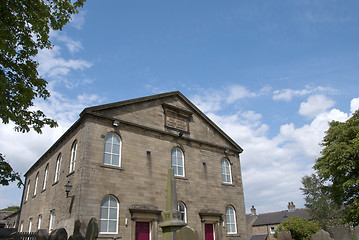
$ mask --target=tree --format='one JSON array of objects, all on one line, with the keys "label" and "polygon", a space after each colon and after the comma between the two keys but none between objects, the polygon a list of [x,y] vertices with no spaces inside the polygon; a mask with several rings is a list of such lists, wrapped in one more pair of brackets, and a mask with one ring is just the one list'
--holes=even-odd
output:
[{"label": "tree", "polygon": [[300,188],[304,195],[306,200],[305,206],[309,211],[311,216],[318,224],[323,230],[327,231],[331,228],[339,226],[343,226],[342,216],[343,212],[338,205],[333,202],[328,195],[328,194],[324,189],[324,185],[317,175],[313,174],[310,176],[304,176],[302,179],[303,188]]},{"label": "tree", "polygon": [[20,177],[19,173],[13,171],[13,170],[9,163],[5,161],[5,160],[1,153],[0,154],[0,184],[5,186],[8,185],[9,185],[9,183],[14,181],[18,181],[18,187],[20,188],[22,184],[22,181]]},{"label": "tree", "polygon": [[308,221],[307,219],[296,217],[298,216],[294,216],[289,218],[285,221],[279,224],[278,228],[275,232],[274,237],[277,238],[279,232],[288,231],[290,232],[293,239],[298,240],[312,240],[311,236],[317,232],[320,231],[320,228],[315,221]]},{"label": "tree", "polygon": [[[0,3],[0,108],[0,117],[3,124],[7,124],[11,122],[15,123],[15,131],[22,132],[28,132],[31,128],[38,133],[42,133],[41,129],[46,125],[53,127],[57,126],[56,121],[47,117],[42,111],[29,109],[33,106],[33,102],[36,98],[45,99],[51,96],[46,87],[48,82],[40,76],[37,70],[38,63],[34,58],[40,49],[50,49],[52,46],[49,37],[50,30],[61,30],[64,25],[70,21],[71,15],[78,12],[78,8],[83,6],[85,0],[1,0]],[[4,162],[1,162],[1,168],[7,169]],[[12,170],[4,173],[10,174]]]},{"label": "tree", "polygon": [[316,160],[314,168],[317,172],[320,179],[323,183],[327,183],[322,188],[327,192],[329,197],[338,205],[344,208],[344,216],[347,223],[351,223],[355,226],[359,224],[359,110],[358,110],[345,122],[332,121],[323,140],[322,146],[324,146],[321,157]]},{"label": "tree", "polygon": [[11,211],[15,212],[19,210],[21,208],[18,206],[10,206],[8,207],[0,210],[1,211]]}]

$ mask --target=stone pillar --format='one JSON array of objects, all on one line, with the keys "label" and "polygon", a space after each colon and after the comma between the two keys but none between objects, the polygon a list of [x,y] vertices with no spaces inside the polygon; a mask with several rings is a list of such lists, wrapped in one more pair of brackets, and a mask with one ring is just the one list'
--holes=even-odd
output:
[{"label": "stone pillar", "polygon": [[163,240],[175,240],[175,235],[176,231],[180,229],[187,224],[181,220],[180,217],[180,213],[177,208],[178,203],[177,198],[176,188],[176,184],[174,176],[174,172],[172,168],[168,170],[167,186],[166,205],[166,210],[163,214],[163,222],[158,225],[162,228],[163,236]]}]

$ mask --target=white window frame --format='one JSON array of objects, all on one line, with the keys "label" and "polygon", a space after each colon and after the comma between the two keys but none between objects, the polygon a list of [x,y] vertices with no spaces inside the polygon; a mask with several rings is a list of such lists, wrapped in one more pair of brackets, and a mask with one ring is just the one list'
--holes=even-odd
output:
[{"label": "white window frame", "polygon": [[39,172],[38,172],[35,179],[35,184],[33,196],[36,196],[37,192],[38,183],[39,177]]},{"label": "white window frame", "polygon": [[28,200],[30,189],[30,179],[28,182],[26,194],[25,199],[25,201],[29,201]]},{"label": "white window frame", "polygon": [[20,226],[20,232],[23,232],[23,224],[24,226],[23,221],[21,221]]},{"label": "white window frame", "polygon": [[270,234],[274,234],[275,232],[275,227],[270,227]]},{"label": "white window frame", "polygon": [[[117,199],[113,196],[111,195],[107,195],[102,199],[100,207],[99,227],[99,233],[102,234],[118,234],[119,213],[119,203]],[[111,220],[109,216],[110,212],[109,210],[107,218],[101,218],[101,210],[104,208],[108,209],[108,210],[112,208],[112,209],[115,207],[111,207],[110,204],[107,206],[105,206],[102,204],[106,198],[109,198],[110,202],[112,200],[116,202],[116,216],[117,214],[116,220],[112,219]],[[109,229],[109,225],[108,223],[111,221],[116,221],[116,231],[114,232],[110,232]],[[103,222],[105,221],[107,222],[107,231],[103,232],[101,232],[101,222]]]},{"label": "white window frame", "polygon": [[49,233],[51,233],[54,228],[55,220],[55,210],[51,210],[50,212],[49,225]]},{"label": "white window frame", "polygon": [[231,169],[231,165],[228,159],[224,158],[221,161],[222,178],[223,183],[232,184],[232,178]]},{"label": "white window frame", "polygon": [[29,221],[29,225],[28,232],[30,233],[32,229],[32,224],[33,218],[30,218]]},{"label": "white window frame", "polygon": [[[171,167],[172,167],[174,171],[174,175],[177,176],[181,177],[185,177],[185,166],[184,162],[185,160],[183,151],[178,147],[173,147],[171,151]],[[179,172],[178,169],[181,168],[182,168],[182,175],[177,172]],[[179,158],[181,158],[182,162],[182,165],[178,163]]]},{"label": "white window frame", "polygon": [[49,164],[47,164],[45,169],[44,176],[43,186],[42,190],[45,190],[46,188],[48,174]]},{"label": "white window frame", "polygon": [[41,213],[38,217],[38,222],[37,229],[41,229],[42,221],[42,216]]},{"label": "white window frame", "polygon": [[[181,201],[179,201],[178,204],[178,211],[179,211],[181,215],[181,219],[183,215],[183,219],[182,219],[186,224],[187,222],[187,208],[185,204]],[[181,207],[182,205],[183,209],[182,211]]]},{"label": "white window frame", "polygon": [[[111,132],[106,135],[104,143],[104,151],[103,160],[103,164],[108,165],[114,166],[121,167],[121,160],[122,144],[122,140],[118,134]],[[119,150],[118,152],[114,152],[114,150],[113,146],[116,145],[118,145],[112,140],[115,138],[117,138],[119,142]],[[115,164],[113,164],[113,158],[114,156],[118,156],[119,161],[117,165]],[[110,157],[110,163],[105,163],[105,155],[109,155]],[[106,152],[106,143],[109,143],[111,147],[110,151],[108,152]]]},{"label": "white window frame", "polygon": [[69,173],[70,173],[74,171],[75,171],[75,166],[77,155],[77,140],[75,140],[72,145],[71,150],[71,155],[70,162]]},{"label": "white window frame", "polygon": [[56,166],[54,178],[54,183],[58,182],[59,181],[59,177],[61,169],[61,165],[62,157],[61,153],[60,153],[57,158],[56,162]]},{"label": "white window frame", "polygon": [[[236,216],[235,210],[232,205],[228,205],[226,208],[226,220],[227,234],[237,234]],[[233,223],[232,221],[233,219]],[[235,229],[232,229],[233,228]]]}]

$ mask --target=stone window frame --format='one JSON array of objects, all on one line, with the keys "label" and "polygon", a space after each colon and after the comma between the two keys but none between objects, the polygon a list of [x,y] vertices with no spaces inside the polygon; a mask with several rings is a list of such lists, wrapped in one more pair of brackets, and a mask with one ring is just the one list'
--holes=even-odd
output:
[{"label": "stone window frame", "polygon": [[[120,135],[114,132],[109,132],[105,135],[104,140],[104,146],[103,155],[103,159],[102,163],[105,165],[110,166],[121,167],[122,163],[121,154],[122,156],[122,139]],[[106,146],[106,138],[111,135],[112,136],[116,136],[118,139],[120,143],[119,145],[119,149],[118,153],[114,153],[113,150],[113,144],[114,146],[113,140],[111,140],[111,151],[109,152],[105,152]],[[112,156],[114,155],[118,155],[118,161],[119,161],[117,165],[112,163]],[[109,154],[111,157],[111,163],[105,163],[105,154]],[[112,137],[110,138],[112,139]]]},{"label": "stone window frame", "polygon": [[[174,170],[174,176],[176,177],[180,177],[184,178],[185,176],[185,158],[183,149],[178,146],[176,146],[171,149],[171,168],[175,169]],[[174,150],[178,150],[181,154],[182,158],[182,165],[177,165],[179,164],[175,165],[173,162],[173,152]],[[178,174],[178,167],[179,167],[183,168],[183,172],[182,175]],[[177,154],[176,157],[177,159]],[[173,167],[175,166],[176,168]]]},{"label": "stone window frame", "polygon": [[27,188],[25,198],[25,202],[28,201],[29,197],[30,187],[30,182],[31,184],[30,178],[27,183]]},{"label": "stone window frame", "polygon": [[39,214],[38,218],[38,222],[37,227],[38,230],[41,229],[42,221],[42,214]]},{"label": "stone window frame", "polygon": [[39,178],[39,172],[37,172],[35,179],[35,183],[34,188],[33,197],[35,197],[37,193],[38,184]]},{"label": "stone window frame", "polygon": [[50,209],[49,222],[49,233],[50,233],[54,230],[55,220],[56,214],[55,216],[55,211],[53,208],[51,211]]},{"label": "stone window frame", "polygon": [[[228,235],[237,234],[237,228],[236,213],[235,208],[231,205],[227,205],[226,208],[225,212],[226,226],[227,233]],[[234,227],[234,231],[231,231],[231,228]],[[230,210],[234,212],[231,213],[229,212]],[[232,219],[229,217],[233,216],[233,218]],[[229,227],[229,225],[231,226],[233,227]],[[233,220],[234,222],[231,221]]]},{"label": "stone window frame", "polygon": [[32,227],[33,219],[31,216],[29,219],[28,232],[30,233],[32,231]]},{"label": "stone window frame", "polygon": [[[181,215],[181,219],[183,215],[183,219],[182,220],[186,223],[188,222],[187,217],[187,208],[186,204],[182,201],[178,201],[178,211],[179,211]],[[183,207],[183,210],[181,210],[180,205],[184,206]]]},{"label": "stone window frame", "polygon": [[[119,232],[119,200],[115,196],[110,194],[103,197],[100,204],[100,208],[99,223],[99,234],[105,234],[103,235],[114,234],[118,234]],[[108,224],[110,221],[114,221],[114,220],[109,218],[109,215],[107,219],[101,218],[101,210],[103,207],[103,201],[107,198],[114,199],[116,203],[116,216],[117,214],[115,226],[116,226],[116,231],[114,232],[110,232],[108,226],[106,232],[101,232],[101,222],[103,221],[107,221]],[[107,206],[107,209],[111,208],[111,206]]]},{"label": "stone window frame", "polygon": [[56,160],[55,172],[54,177],[54,183],[57,183],[59,180],[61,169],[62,155],[63,154],[59,153]]},{"label": "stone window frame", "polygon": [[71,147],[71,153],[69,167],[69,173],[71,173],[75,171],[75,166],[77,155],[77,151],[78,143],[77,139],[75,139],[72,144]]},{"label": "stone window frame", "polygon": [[44,175],[44,177],[42,191],[46,190],[47,180],[48,176],[49,164],[48,162],[45,168]]},{"label": "stone window frame", "polygon": [[[223,183],[228,184],[233,184],[232,175],[231,165],[230,161],[226,158],[222,158],[221,163],[222,181]],[[229,177],[229,182],[228,180]]]}]

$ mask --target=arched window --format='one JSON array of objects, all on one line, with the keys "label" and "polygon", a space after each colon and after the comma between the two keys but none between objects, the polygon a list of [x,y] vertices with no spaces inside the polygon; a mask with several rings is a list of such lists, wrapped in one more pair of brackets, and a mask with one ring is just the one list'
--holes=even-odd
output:
[{"label": "arched window", "polygon": [[176,176],[180,176],[184,177],[185,176],[184,165],[184,157],[183,153],[181,149],[177,147],[176,147],[172,149],[171,154],[172,167],[174,170],[174,175]]},{"label": "arched window", "polygon": [[48,173],[49,164],[47,164],[45,169],[44,176],[43,186],[43,190],[47,189],[46,188],[47,181]]},{"label": "arched window", "polygon": [[60,171],[61,167],[61,163],[62,159],[61,153],[60,153],[57,158],[56,165],[54,180],[54,182],[57,182],[59,179]]},{"label": "arched window", "polygon": [[100,210],[100,215],[99,226],[100,230],[99,232],[103,234],[117,234],[118,232],[118,214],[119,206],[118,202],[116,198],[112,196],[107,196],[102,200]]},{"label": "arched window", "polygon": [[231,168],[228,159],[224,158],[221,160],[222,176],[223,183],[227,183],[232,184]]},{"label": "arched window", "polygon": [[233,207],[229,205],[229,206],[226,207],[226,219],[227,233],[230,234],[235,234],[237,233],[236,222],[236,216],[235,211]]},{"label": "arched window", "polygon": [[39,173],[37,173],[35,180],[35,184],[34,191],[33,195],[35,196],[37,194],[37,190],[39,177]]},{"label": "arched window", "polygon": [[186,224],[187,222],[187,210],[185,204],[183,202],[179,201],[178,204],[178,211],[180,212],[181,216],[181,220],[185,222]]},{"label": "arched window", "polygon": [[29,194],[30,190],[30,179],[28,182],[26,194],[25,199],[26,202],[28,199]]},{"label": "arched window", "polygon": [[73,172],[75,170],[75,166],[77,151],[77,140],[75,140],[72,145],[71,149],[71,153],[70,164],[69,173]]},{"label": "arched window", "polygon": [[108,133],[105,138],[104,151],[104,156],[103,163],[108,165],[121,166],[121,140],[119,136],[117,134],[113,133]]}]

